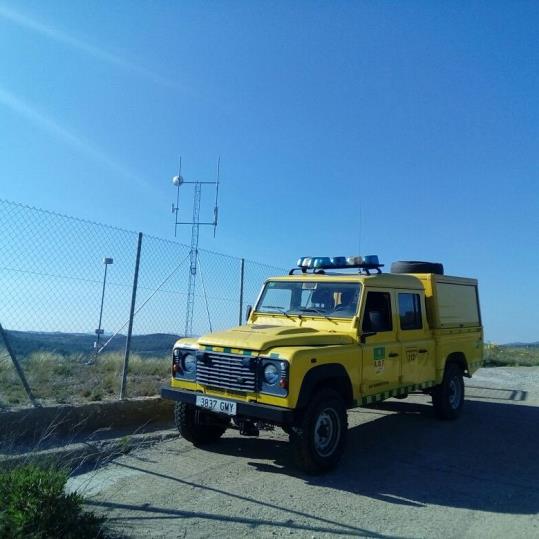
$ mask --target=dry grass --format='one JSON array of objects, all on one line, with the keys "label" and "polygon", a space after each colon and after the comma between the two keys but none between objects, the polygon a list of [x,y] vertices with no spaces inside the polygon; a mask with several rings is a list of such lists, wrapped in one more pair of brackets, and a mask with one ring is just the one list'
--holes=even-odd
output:
[{"label": "dry grass", "polygon": [[[20,361],[35,396],[43,403],[76,403],[114,399],[119,396],[123,363],[123,355],[118,353],[106,353],[98,357],[97,362],[88,364],[88,355],[75,355],[67,356],[46,352],[36,352]],[[170,375],[170,357],[143,357],[133,354],[130,358],[128,377],[128,396],[133,397],[158,395],[161,385],[167,381]],[[539,347],[512,347],[489,344],[485,346],[485,365],[490,366],[539,366]],[[29,401],[9,357],[3,353],[0,357],[0,409],[28,405]]]},{"label": "dry grass", "polygon": [[539,366],[539,347],[535,346],[501,346],[490,343],[485,345],[484,357],[486,366]]},{"label": "dry grass", "polygon": [[[116,353],[102,354],[95,362],[88,364],[88,356],[65,356],[47,352],[43,353],[37,352],[22,360],[21,364],[34,394],[43,403],[76,403],[118,398],[123,366],[123,355]],[[160,386],[170,377],[170,358],[150,358],[131,355],[129,364],[127,392],[130,397],[158,395]],[[0,408],[28,405],[28,399],[9,357],[0,357]]]}]

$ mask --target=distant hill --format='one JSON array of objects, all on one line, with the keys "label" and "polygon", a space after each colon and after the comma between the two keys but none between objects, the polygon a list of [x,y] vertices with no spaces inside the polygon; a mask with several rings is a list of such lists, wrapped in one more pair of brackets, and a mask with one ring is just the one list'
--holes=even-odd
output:
[{"label": "distant hill", "polygon": [[[7,333],[15,353],[22,357],[27,356],[35,352],[49,352],[63,355],[82,354],[92,353],[96,336],[92,334],[80,333],[42,332],[8,331]],[[173,344],[179,337],[178,335],[157,333],[144,335],[132,335],[131,352],[144,356],[164,356],[170,354]],[[120,334],[113,339],[105,350],[109,352],[123,352],[125,348],[126,336]],[[105,343],[108,338],[105,334],[101,339],[101,343]]]},{"label": "distant hill", "polygon": [[[11,331],[7,331],[10,341],[17,355],[23,358],[35,352],[49,352],[67,356],[77,354],[90,354],[94,350],[93,345],[96,338],[95,334],[81,333]],[[162,357],[170,354],[173,344],[181,336],[163,333],[139,335],[132,335],[132,342],[131,351],[142,356]],[[115,337],[106,348],[107,352],[124,353],[126,336],[120,334]],[[539,341],[530,343],[517,342],[500,345],[503,349],[509,348],[539,349]],[[109,337],[104,334],[100,343],[104,343]]]}]

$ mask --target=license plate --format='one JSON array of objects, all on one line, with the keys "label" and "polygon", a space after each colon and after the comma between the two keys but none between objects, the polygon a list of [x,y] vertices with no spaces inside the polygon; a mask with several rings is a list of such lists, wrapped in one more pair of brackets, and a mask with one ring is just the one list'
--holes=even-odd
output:
[{"label": "license plate", "polygon": [[196,396],[196,406],[202,408],[206,409],[210,411],[221,413],[233,416],[236,415],[236,406],[237,406],[235,402],[203,396]]}]

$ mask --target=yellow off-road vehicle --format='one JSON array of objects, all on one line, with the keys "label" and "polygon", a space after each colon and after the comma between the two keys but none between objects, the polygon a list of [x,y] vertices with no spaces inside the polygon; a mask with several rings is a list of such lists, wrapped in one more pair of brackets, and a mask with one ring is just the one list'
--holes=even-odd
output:
[{"label": "yellow off-road vehicle", "polygon": [[307,472],[315,473],[334,467],[344,451],[347,429],[347,409],[368,405],[393,397],[404,398],[411,392],[430,393],[436,415],[442,419],[456,419],[461,412],[464,400],[463,376],[469,377],[482,365],[483,335],[476,279],[444,276],[442,264],[423,262],[399,262],[392,264],[391,273],[382,273],[377,256],[364,257],[302,258],[288,275],[267,279],[253,309],[249,308],[245,325],[195,338],[185,338],[177,341],[173,348],[171,385],[162,388],[162,398],[176,400],[175,421],[182,436],[197,446],[217,441],[228,427],[237,427],[242,435],[257,436],[260,429],[280,426],[288,433],[297,464]]}]

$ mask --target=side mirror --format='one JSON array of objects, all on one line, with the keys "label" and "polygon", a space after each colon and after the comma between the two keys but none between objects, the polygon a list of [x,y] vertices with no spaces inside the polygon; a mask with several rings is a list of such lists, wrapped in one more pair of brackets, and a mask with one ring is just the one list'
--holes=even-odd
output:
[{"label": "side mirror", "polygon": [[366,338],[371,336],[376,335],[377,332],[363,332],[360,336],[360,340],[361,344],[365,344],[366,340]]},{"label": "side mirror", "polygon": [[246,322],[248,321],[252,311],[252,307],[251,305],[247,305],[246,308],[246,319],[245,317]]}]

